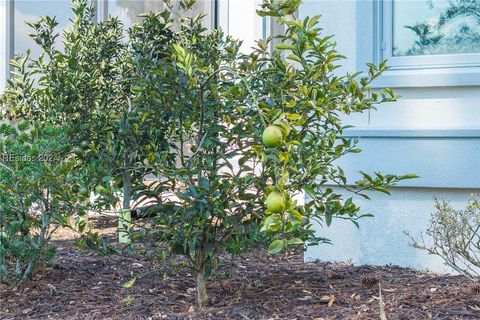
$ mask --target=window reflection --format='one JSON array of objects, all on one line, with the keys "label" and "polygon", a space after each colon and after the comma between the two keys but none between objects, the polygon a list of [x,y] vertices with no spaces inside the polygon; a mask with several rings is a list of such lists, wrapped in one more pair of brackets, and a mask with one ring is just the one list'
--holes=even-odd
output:
[{"label": "window reflection", "polygon": [[480,0],[437,0],[403,1],[394,1],[393,56],[468,53],[480,53]]}]

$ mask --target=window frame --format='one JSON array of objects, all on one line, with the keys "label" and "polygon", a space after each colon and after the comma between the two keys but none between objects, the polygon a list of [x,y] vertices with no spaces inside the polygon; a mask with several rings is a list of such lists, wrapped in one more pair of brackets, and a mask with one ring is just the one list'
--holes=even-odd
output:
[{"label": "window frame", "polygon": [[[384,60],[388,60],[389,71],[385,72],[382,78],[374,82],[374,87],[427,87],[450,86],[476,86],[480,85],[480,53],[454,54],[415,56],[393,56],[393,25],[394,13],[393,0],[371,0],[370,3],[372,5],[370,13],[372,16],[373,61],[377,64]],[[364,4],[359,5],[358,17],[359,21],[364,13],[366,13]],[[357,37],[357,45],[361,48],[361,41],[361,35]]]},{"label": "window frame", "polygon": [[5,39],[2,39],[2,42],[4,42],[5,48],[5,54],[4,61],[0,61],[4,66],[5,74],[0,75],[2,77],[4,77],[5,85],[8,80],[9,76],[11,70],[10,61],[13,57],[14,53],[14,17],[15,11],[13,1],[15,0],[5,0],[5,19],[3,22],[3,26],[5,29]]},{"label": "window frame", "polygon": [[[232,9],[231,11],[230,5],[232,0],[210,0],[215,1],[216,5],[216,18],[217,23],[215,26],[222,29],[226,34],[230,34],[230,20]],[[261,17],[261,38],[264,42],[270,36],[274,36],[280,34],[282,30],[283,26],[280,26],[275,20],[270,17]],[[272,39],[270,46],[271,50],[273,50],[279,39]]]},{"label": "window frame", "polygon": [[381,47],[381,52],[383,59],[388,59],[393,69],[417,69],[447,67],[453,68],[464,67],[480,66],[480,53],[467,53],[449,54],[427,55],[401,56],[393,56],[394,26],[394,0],[385,0],[383,3],[383,8],[382,12],[383,18],[383,32],[382,30],[383,39]]}]

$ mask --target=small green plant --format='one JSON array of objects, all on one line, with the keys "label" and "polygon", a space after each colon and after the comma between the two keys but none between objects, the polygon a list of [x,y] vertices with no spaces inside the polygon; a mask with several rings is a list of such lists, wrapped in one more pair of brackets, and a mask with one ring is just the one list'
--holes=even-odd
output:
[{"label": "small green plant", "polygon": [[[218,30],[207,31],[202,25],[203,15],[174,19],[169,10],[144,16],[141,24],[133,25],[126,39],[118,19],[113,18],[98,24],[92,23],[93,11],[85,0],[75,0],[72,5],[74,16],[72,28],[64,33],[64,50],[55,49],[55,19],[45,18],[33,24],[34,38],[45,52],[39,59],[33,59],[28,55],[13,61],[14,73],[1,100],[12,118],[32,119],[42,127],[60,128],[68,137],[68,152],[61,158],[74,166],[72,185],[77,185],[84,201],[93,189],[98,195],[96,210],[114,207],[123,197],[123,209],[130,209],[133,201],[146,204],[155,218],[137,235],[153,242],[165,251],[160,255],[180,254],[186,257],[186,265],[196,274],[198,307],[208,305],[207,282],[224,251],[237,255],[259,241],[268,243],[270,253],[278,253],[293,245],[317,244],[327,240],[315,235],[313,223],[318,222],[330,226],[334,218],[348,219],[355,223],[364,216],[350,198],[345,199],[326,184],[332,182],[354,193],[367,197],[365,191],[373,190],[388,193],[388,188],[401,180],[416,177],[363,173],[363,179],[350,182],[335,162],[347,154],[360,152],[353,140],[344,138],[341,115],[370,110],[378,104],[397,99],[390,89],[374,92],[369,84],[386,70],[385,63],[370,66],[367,74],[337,75],[339,56],[330,37],[322,36],[317,17],[300,20],[286,17],[298,9],[299,0],[265,1],[259,15],[274,16],[285,28],[285,33],[277,37],[280,43],[271,51],[271,38],[260,42],[251,54],[240,53],[241,43]],[[181,0],[180,9],[188,12],[194,5],[195,0]],[[145,186],[144,180],[149,173],[157,178],[154,185]],[[46,184],[38,186],[39,194],[53,187]],[[295,198],[308,194],[305,204],[297,203]]]},{"label": "small green plant", "polygon": [[69,177],[75,162],[67,156],[69,149],[67,142],[68,138],[61,129],[50,126],[43,126],[37,122],[32,123],[24,121],[16,125],[4,123],[0,125],[0,282],[9,283],[18,281],[23,282],[29,279],[37,270],[39,264],[49,260],[54,256],[55,248],[49,244],[50,237],[58,225],[67,222],[69,216],[79,212],[74,204],[81,200],[75,189],[69,182]]}]

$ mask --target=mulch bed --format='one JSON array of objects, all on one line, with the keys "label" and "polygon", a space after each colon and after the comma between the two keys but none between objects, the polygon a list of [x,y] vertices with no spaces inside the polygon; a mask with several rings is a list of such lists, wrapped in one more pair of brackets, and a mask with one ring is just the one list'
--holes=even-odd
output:
[{"label": "mulch bed", "polygon": [[[129,252],[105,257],[79,252],[67,240],[60,238],[55,241],[59,248],[58,256],[42,273],[19,289],[0,288],[0,319],[231,319],[376,319],[380,319],[379,306],[379,285],[375,282],[380,281],[387,319],[480,319],[480,293],[470,281],[460,276],[443,276],[392,266],[355,266],[324,262],[305,264],[301,253],[271,257],[260,248],[244,256],[233,259],[227,257],[224,265],[216,272],[208,284],[211,306],[203,310],[198,310],[194,307],[195,287],[194,277],[187,269],[173,273],[171,267],[159,265],[153,273],[151,269],[152,260]],[[133,274],[139,277],[131,288],[123,288],[122,284],[131,279]],[[101,225],[108,227],[105,232],[112,234],[115,221],[109,226],[103,219]]]}]

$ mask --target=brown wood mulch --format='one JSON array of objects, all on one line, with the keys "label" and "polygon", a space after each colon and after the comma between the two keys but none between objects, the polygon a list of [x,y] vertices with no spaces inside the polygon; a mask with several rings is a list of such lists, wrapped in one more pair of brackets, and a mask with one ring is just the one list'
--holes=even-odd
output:
[{"label": "brown wood mulch", "polygon": [[[0,320],[21,319],[250,319],[346,319],[380,319],[379,281],[381,286],[386,318],[390,320],[439,319],[480,319],[480,288],[462,276],[443,276],[392,266],[355,266],[324,262],[304,264],[301,253],[288,256],[271,257],[260,249],[233,260],[229,258],[208,283],[211,306],[203,310],[198,310],[194,307],[195,287],[194,277],[186,269],[172,274],[171,267],[161,266],[152,272],[150,259],[127,252],[105,257],[79,252],[67,240],[57,239],[59,251],[54,261],[35,279],[16,289],[0,287]],[[121,286],[135,275],[139,277],[132,287],[126,289]]]}]

